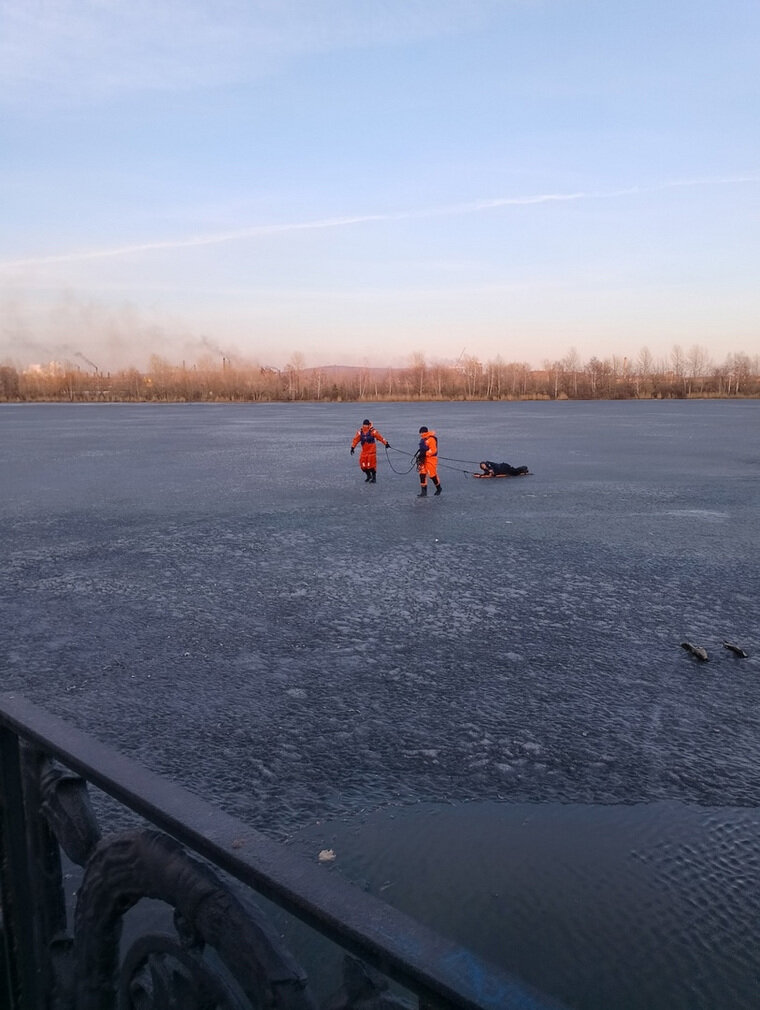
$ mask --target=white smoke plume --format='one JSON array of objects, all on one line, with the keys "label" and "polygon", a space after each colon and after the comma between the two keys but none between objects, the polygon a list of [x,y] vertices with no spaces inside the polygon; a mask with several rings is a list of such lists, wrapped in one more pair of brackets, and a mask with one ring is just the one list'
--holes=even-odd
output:
[{"label": "white smoke plume", "polygon": [[43,309],[28,303],[18,295],[7,295],[0,300],[0,362],[23,368],[33,365],[64,364],[69,363],[83,369],[104,373],[130,367],[146,370],[153,356],[164,358],[172,363],[194,363],[206,357],[218,363],[239,359],[240,355],[234,347],[222,347],[206,336],[194,333],[181,321],[151,315],[127,303],[114,308],[67,292],[50,307]]}]

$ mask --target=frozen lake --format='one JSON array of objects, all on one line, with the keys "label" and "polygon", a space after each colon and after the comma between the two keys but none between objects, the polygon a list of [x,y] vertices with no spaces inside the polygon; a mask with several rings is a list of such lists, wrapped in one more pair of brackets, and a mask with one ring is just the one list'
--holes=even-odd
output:
[{"label": "frozen lake", "polygon": [[[28,405],[1,407],[2,631],[3,683],[310,856],[328,842],[339,853],[334,867],[583,1010],[755,1007],[759,999],[756,929],[760,907],[760,664],[758,660],[760,401],[258,405]],[[406,471],[423,423],[440,435],[442,496],[418,501],[416,475]],[[365,485],[349,442],[365,415],[391,440],[392,452],[379,451],[378,484]],[[466,476],[484,458],[531,467],[527,478],[479,482]],[[706,648],[711,661],[701,665],[679,646],[686,639]],[[721,646],[728,638],[751,654],[740,660]],[[642,964],[653,972],[652,992],[641,984]]]}]

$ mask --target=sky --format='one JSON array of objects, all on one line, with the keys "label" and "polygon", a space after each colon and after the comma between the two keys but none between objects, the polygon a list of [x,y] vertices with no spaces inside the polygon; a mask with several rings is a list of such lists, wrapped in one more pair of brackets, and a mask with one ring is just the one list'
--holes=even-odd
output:
[{"label": "sky", "polygon": [[267,364],[403,366],[420,353],[428,361],[520,361],[538,367],[567,355],[636,358],[643,347],[664,361],[675,347],[703,349],[717,364],[733,353],[760,354],[760,5],[754,0],[334,0],[0,0],[0,361],[20,366],[64,359],[102,370],[146,366],[154,353],[174,363],[226,357]]}]

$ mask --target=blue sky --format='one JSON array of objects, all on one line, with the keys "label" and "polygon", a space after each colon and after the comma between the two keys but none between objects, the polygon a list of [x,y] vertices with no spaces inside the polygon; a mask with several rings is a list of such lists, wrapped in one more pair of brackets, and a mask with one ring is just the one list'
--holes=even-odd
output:
[{"label": "blue sky", "polygon": [[657,359],[698,345],[718,362],[733,352],[760,353],[760,4],[755,0],[597,0],[157,0],[0,0],[0,359],[22,364],[84,354],[102,369],[146,364],[152,352],[176,361],[223,354],[281,366],[298,353],[307,364],[405,365],[414,352],[442,362],[467,355],[542,365],[575,349],[581,357],[636,356],[645,345]]}]

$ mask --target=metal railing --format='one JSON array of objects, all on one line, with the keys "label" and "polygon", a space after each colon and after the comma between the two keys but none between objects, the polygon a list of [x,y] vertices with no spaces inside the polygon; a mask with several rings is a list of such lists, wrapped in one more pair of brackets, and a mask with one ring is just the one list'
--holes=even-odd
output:
[{"label": "metal railing", "polygon": [[[347,956],[329,1010],[417,1007],[423,1010],[545,1010],[558,1004],[343,879],[306,860],[182,788],[163,779],[13,693],[0,695],[0,885],[4,962],[0,967],[0,1005],[16,1010],[253,1010],[266,1007],[313,1010],[319,1005],[304,972],[250,896],[255,891],[339,946]],[[145,897],[159,899],[173,908],[174,931],[143,934],[124,953],[120,943],[124,914]],[[102,835],[88,789],[88,782],[150,825]],[[68,911],[62,871],[63,858],[82,868],[73,915]],[[405,991],[396,993],[388,979]]]}]

